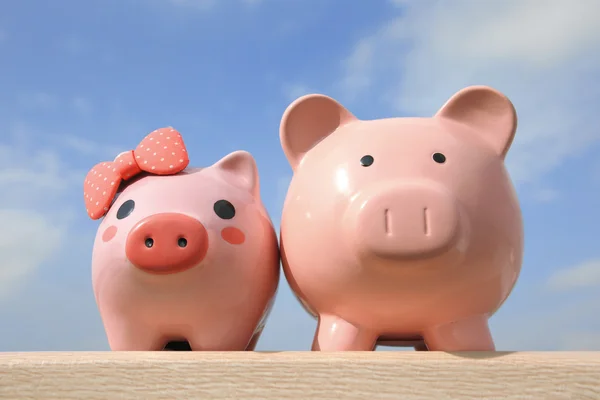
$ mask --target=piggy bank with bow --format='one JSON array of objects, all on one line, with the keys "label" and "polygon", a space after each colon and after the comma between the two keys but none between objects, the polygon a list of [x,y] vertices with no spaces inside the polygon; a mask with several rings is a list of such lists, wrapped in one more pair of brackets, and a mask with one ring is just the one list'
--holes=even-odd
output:
[{"label": "piggy bank with bow", "polygon": [[379,343],[424,343],[428,350],[458,351],[493,350],[494,345],[487,321],[508,297],[519,276],[523,254],[523,228],[519,203],[504,163],[516,131],[516,112],[506,97],[492,88],[476,86],[459,91],[432,118],[393,118],[367,121],[360,120],[334,99],[321,95],[304,96],[292,103],[283,114],[280,130],[282,147],[294,172],[283,209],[280,242],[284,272],[292,288],[305,306],[319,321],[313,344],[313,350],[371,350]]},{"label": "piggy bank with bow", "polygon": [[259,336],[276,294],[279,272],[279,253],[276,233],[259,195],[259,177],[255,161],[249,153],[237,150],[207,168],[188,168],[189,158],[181,135],[172,128],[163,128],[150,133],[135,150],[122,153],[114,161],[99,163],[91,169],[84,182],[84,198],[89,218],[102,219],[95,239],[92,260],[92,277],[94,293],[111,350],[161,350],[170,344],[186,342],[192,350],[252,350]]}]

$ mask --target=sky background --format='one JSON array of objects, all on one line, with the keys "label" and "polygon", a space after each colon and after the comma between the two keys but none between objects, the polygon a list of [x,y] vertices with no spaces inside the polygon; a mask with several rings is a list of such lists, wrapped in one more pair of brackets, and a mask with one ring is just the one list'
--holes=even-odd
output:
[{"label": "sky background", "polygon": [[[335,97],[361,119],[401,116],[431,116],[455,91],[472,84],[492,85],[514,101],[520,124],[506,163],[518,189],[525,223],[525,258],[521,277],[510,299],[490,321],[498,350],[600,350],[600,123],[600,0],[494,0],[482,1],[382,0],[360,1],[330,0],[63,0],[59,1],[21,0],[0,2],[0,351],[61,350],[107,350],[108,346],[92,293],[90,275],[92,243],[98,223],[86,217],[81,184],[88,169],[98,162],[113,159],[119,152],[134,148],[144,135],[157,128],[172,125],[183,134],[194,166],[208,166],[233,150],[244,149],[255,155],[261,176],[262,196],[277,228],[291,171],[281,149],[278,136],[279,121],[287,105],[300,95],[315,91]],[[309,350],[316,322],[303,311],[282,278],[276,303],[257,349],[262,350]]]}]

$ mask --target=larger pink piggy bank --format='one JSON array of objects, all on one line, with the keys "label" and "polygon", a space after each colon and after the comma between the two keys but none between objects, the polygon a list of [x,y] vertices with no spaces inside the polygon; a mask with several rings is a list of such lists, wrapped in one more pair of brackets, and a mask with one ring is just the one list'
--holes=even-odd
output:
[{"label": "larger pink piggy bank", "polygon": [[[233,152],[208,168],[187,169],[188,158],[181,136],[170,127],[152,132],[134,151],[124,152],[113,162],[99,163],[89,173],[84,184],[87,212],[94,220],[105,215],[99,227],[93,248],[92,267],[93,288],[111,350],[160,350],[170,343],[188,342],[191,350],[252,350],[259,336],[276,293],[279,274],[279,252],[276,234],[259,195],[259,179],[255,161],[248,152]],[[120,192],[111,206],[120,183]]]},{"label": "larger pink piggy bank", "polygon": [[294,173],[284,206],[281,224],[281,248],[284,271],[291,286],[303,304],[319,321],[312,350],[372,350],[379,342],[425,342],[426,349],[448,351],[491,351],[495,348],[487,321],[508,297],[519,276],[523,254],[523,225],[518,199],[503,162],[516,132],[516,113],[510,101],[500,93],[488,87],[475,86],[457,92],[432,118],[397,118],[362,121],[333,99],[322,95],[308,95],[295,100],[284,113],[280,129],[282,147]]}]

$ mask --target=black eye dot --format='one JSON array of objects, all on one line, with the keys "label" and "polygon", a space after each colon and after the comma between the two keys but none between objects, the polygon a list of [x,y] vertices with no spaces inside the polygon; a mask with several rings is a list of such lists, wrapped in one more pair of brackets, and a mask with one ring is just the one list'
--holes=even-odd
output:
[{"label": "black eye dot", "polygon": [[188,242],[187,241],[185,238],[179,238],[178,241],[178,246],[182,248],[184,248],[186,247]]},{"label": "black eye dot", "polygon": [[148,249],[149,248],[153,247],[154,241],[152,238],[147,238],[145,241],[145,245]]},{"label": "black eye dot", "polygon": [[446,160],[446,156],[444,154],[440,153],[435,153],[432,155],[432,159],[437,163],[443,164]]},{"label": "black eye dot", "polygon": [[374,158],[370,155],[364,155],[360,160],[360,162],[363,167],[367,167],[372,165],[374,162]]},{"label": "black eye dot", "polygon": [[222,219],[232,219],[235,215],[235,209],[233,205],[229,201],[225,200],[219,200],[215,202],[213,208],[216,215]]},{"label": "black eye dot", "polygon": [[122,204],[117,211],[116,218],[119,219],[123,219],[130,215],[133,211],[135,207],[135,202],[132,200],[128,200],[123,203]]}]

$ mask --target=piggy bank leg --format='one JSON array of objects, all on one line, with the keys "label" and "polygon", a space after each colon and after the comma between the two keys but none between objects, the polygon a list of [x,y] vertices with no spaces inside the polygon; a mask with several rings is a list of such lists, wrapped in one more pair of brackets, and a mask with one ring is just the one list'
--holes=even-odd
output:
[{"label": "piggy bank leg", "polygon": [[422,343],[415,344],[414,347],[415,351],[427,351],[429,350],[425,342],[420,342]]},{"label": "piggy bank leg", "polygon": [[488,324],[488,318],[485,316],[478,316],[433,327],[426,330],[423,336],[428,349],[432,351],[458,352],[459,351],[495,351],[495,347]]},{"label": "piggy bank leg", "polygon": [[252,350],[256,343],[261,332],[254,332],[254,327],[251,323],[232,324],[225,321],[221,324],[212,324],[209,330],[201,320],[194,327],[188,336],[188,338],[192,351],[239,351]]},{"label": "piggy bank leg", "polygon": [[379,335],[372,332],[356,326],[338,317],[329,315],[320,315],[317,329],[312,347],[312,351],[373,351]]},{"label": "piggy bank leg", "polygon": [[154,332],[154,330],[144,326],[140,326],[125,322],[118,324],[116,323],[106,326],[106,332],[109,344],[112,351],[155,351],[162,350],[165,344],[161,335]]},{"label": "piggy bank leg", "polygon": [[248,351],[254,351],[257,344],[259,340],[262,333],[262,330],[260,330],[253,335],[250,341],[245,350]]}]

